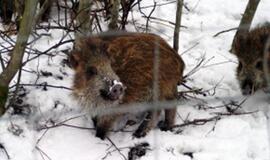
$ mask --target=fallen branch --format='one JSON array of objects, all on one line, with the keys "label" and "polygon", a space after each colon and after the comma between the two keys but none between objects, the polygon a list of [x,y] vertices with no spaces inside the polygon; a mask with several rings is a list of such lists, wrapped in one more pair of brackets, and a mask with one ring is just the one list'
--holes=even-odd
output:
[{"label": "fallen branch", "polygon": [[[234,102],[230,102],[229,104],[224,104],[223,107],[225,107],[226,108],[228,112],[223,113],[221,112],[213,112],[211,113],[216,115],[215,116],[208,118],[203,118],[190,120],[186,119],[183,124],[178,124],[173,126],[172,129],[186,127],[184,126],[195,125],[203,125],[209,122],[217,121],[224,117],[240,115],[246,115],[256,113],[259,111],[255,110],[257,111],[245,112],[236,112],[241,106],[241,105],[246,101],[244,100],[238,104]],[[236,106],[236,108],[230,108],[228,111],[228,107],[229,105]],[[221,108],[222,106],[218,106],[218,108]]]},{"label": "fallen branch", "polygon": [[111,146],[115,146],[114,147],[119,153],[123,158],[125,160],[126,160],[128,159],[124,156],[126,155],[123,155],[120,149],[121,148],[118,148],[112,140],[108,137],[105,138],[113,145]]},{"label": "fallen branch", "polygon": [[[71,88],[63,86],[59,86],[47,84],[47,82],[43,82],[45,83],[35,84],[19,84],[19,86],[23,86],[38,87],[43,87],[45,91],[46,89],[47,91],[47,87],[55,88],[60,89],[73,90]],[[14,85],[9,88],[10,89],[16,86],[17,85]]]},{"label": "fallen branch", "polygon": [[57,123],[56,123],[52,121],[49,121],[53,123],[52,125],[48,125],[46,124],[38,128],[38,130],[49,129],[58,127],[63,126],[64,126],[65,123],[72,120],[82,117],[84,115],[80,115],[78,116],[72,117]]},{"label": "fallen branch", "polygon": [[186,127],[184,126],[195,125],[203,125],[209,122],[216,121],[216,120],[220,120],[221,118],[221,116],[214,116],[210,118],[195,119],[191,121],[187,120],[182,124],[178,124],[173,126],[172,129]]}]

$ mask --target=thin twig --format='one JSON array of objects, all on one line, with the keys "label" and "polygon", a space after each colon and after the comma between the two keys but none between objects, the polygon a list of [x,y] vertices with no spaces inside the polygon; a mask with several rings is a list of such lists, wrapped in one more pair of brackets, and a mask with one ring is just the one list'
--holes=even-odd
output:
[{"label": "thin twig", "polygon": [[[41,157],[43,158],[43,160],[45,160],[45,157],[49,160],[52,160],[47,153],[46,153],[40,148],[38,146],[35,146],[35,147],[40,152]],[[44,156],[46,156],[44,157]]]},{"label": "thin twig", "polygon": [[63,123],[62,126],[73,128],[84,130],[95,130],[95,128],[91,127],[85,127],[72,125]]},{"label": "thin twig", "polygon": [[[40,130],[54,128],[62,126],[64,126],[65,123],[72,120],[79,118],[80,118],[85,115],[80,115],[78,116],[72,117],[57,123],[52,124],[54,125],[47,126],[45,123],[45,125],[38,128],[38,130]],[[71,124],[70,126],[66,125],[65,126],[71,127]]]},{"label": "thin twig", "polygon": [[[175,23],[171,21],[156,17],[148,17],[150,19],[159,21],[168,23],[169,24],[175,26]],[[182,28],[188,29],[187,28],[189,27],[181,25],[179,26]],[[147,18],[146,16],[142,16],[143,18]]]},{"label": "thin twig", "polygon": [[146,19],[146,25],[145,29],[147,33],[149,29],[148,30],[149,22],[150,18],[154,11],[156,7],[156,3],[157,4],[154,0],[154,4],[152,9],[149,14],[150,15],[147,15],[143,12],[142,11],[140,3],[138,3],[140,13],[144,16],[143,17],[147,18]]},{"label": "thin twig", "polygon": [[188,120],[186,121],[182,124],[178,124],[173,126],[172,129],[176,128],[180,128],[191,125],[203,125],[209,122],[211,122],[215,120],[218,120],[222,117],[218,116],[214,116],[209,118],[195,119],[191,121]]},{"label": "thin twig", "polygon": [[197,42],[189,48],[184,51],[180,54],[182,56],[186,53],[188,52],[200,44],[201,43]]},{"label": "thin twig", "polygon": [[233,31],[238,29],[238,27],[233,27],[235,28],[226,29],[228,30],[221,31],[215,34],[213,37],[216,37],[220,35],[221,34],[228,32]]},{"label": "thin twig", "polygon": [[47,133],[49,131],[48,127],[42,134],[40,137],[40,138],[37,139],[36,145],[38,145],[43,138]]},{"label": "thin twig", "polygon": [[[166,2],[164,3],[160,3],[156,4],[156,6],[160,7],[166,5],[171,4],[176,2],[176,0],[174,1]],[[152,8],[154,5],[147,5],[149,6],[144,6],[140,8],[143,9]]]},{"label": "thin twig", "polygon": [[127,159],[125,156],[125,155],[122,154],[121,151],[109,137],[106,137],[106,138],[112,145],[112,146],[116,147],[115,148],[123,158],[124,160],[128,160]]},{"label": "thin twig", "polygon": [[[60,89],[73,90],[71,88],[63,86],[59,86],[47,84],[47,82],[43,82],[45,83],[35,84],[19,84],[19,86],[23,86],[38,87],[48,87]],[[16,86],[17,85],[14,85],[10,87],[8,88],[10,89]]]}]

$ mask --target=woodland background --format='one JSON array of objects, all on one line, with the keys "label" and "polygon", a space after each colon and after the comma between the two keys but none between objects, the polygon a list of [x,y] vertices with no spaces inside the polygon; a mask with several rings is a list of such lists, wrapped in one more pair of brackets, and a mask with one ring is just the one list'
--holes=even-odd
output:
[{"label": "woodland background", "polygon": [[[270,4],[267,0],[185,0],[110,0],[60,0],[56,1],[48,0],[41,1],[29,0],[21,1],[17,0],[11,1],[1,0],[0,49],[1,72],[0,77],[0,109],[2,116],[0,120],[0,159],[23,160],[56,160],[63,159],[68,160],[111,159],[161,159],[232,160],[236,159],[265,160],[269,159],[268,120],[269,95],[263,92],[259,92],[249,97],[242,96],[235,75],[237,60],[230,52],[235,34],[245,34],[249,29],[270,20],[269,10]],[[113,131],[104,142],[95,137],[92,123],[87,114],[81,111],[70,95],[74,71],[68,66],[68,55],[78,37],[107,31],[124,30],[136,32],[150,32],[162,36],[182,57],[186,64],[185,81],[179,88],[179,100],[177,123],[173,132],[162,132],[157,128],[144,138],[140,139],[133,139],[131,135],[136,126],[129,127]],[[10,6],[9,2],[14,2],[11,9],[13,13],[11,20],[6,13]]]}]

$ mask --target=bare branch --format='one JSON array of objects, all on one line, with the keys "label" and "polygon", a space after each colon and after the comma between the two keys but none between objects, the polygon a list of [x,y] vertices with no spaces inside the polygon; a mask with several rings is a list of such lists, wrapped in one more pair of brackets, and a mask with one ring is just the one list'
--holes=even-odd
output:
[{"label": "bare branch", "polygon": [[0,85],[2,89],[0,91],[1,102],[0,107],[0,114],[3,114],[5,110],[4,107],[5,103],[7,99],[8,86],[10,82],[13,78],[21,66],[22,60],[28,39],[29,36],[32,30],[33,19],[34,19],[36,8],[38,1],[34,0],[27,0],[26,3],[25,10],[20,26],[19,32],[15,46],[15,47],[12,53],[10,61],[7,66],[0,75]]},{"label": "bare branch", "polygon": [[232,31],[239,29],[235,27],[234,28],[226,29],[228,30],[221,31],[215,34],[213,37],[216,37],[220,35],[221,34]]},{"label": "bare branch", "polygon": [[148,15],[145,14],[141,9],[140,2],[138,2],[139,10],[142,15],[143,13],[143,17],[147,18],[146,19],[146,24],[145,29],[147,33],[149,29],[149,22],[150,18],[154,11],[156,7],[156,3],[157,4],[154,0],[154,4],[152,9]]}]

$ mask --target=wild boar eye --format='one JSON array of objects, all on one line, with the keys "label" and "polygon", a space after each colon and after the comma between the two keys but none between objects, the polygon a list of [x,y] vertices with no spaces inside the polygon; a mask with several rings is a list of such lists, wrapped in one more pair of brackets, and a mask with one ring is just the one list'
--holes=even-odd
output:
[{"label": "wild boar eye", "polygon": [[263,70],[263,62],[261,61],[259,61],[257,62],[255,67],[257,68],[255,69],[262,70]]},{"label": "wild boar eye", "polygon": [[98,74],[96,73],[98,72],[96,67],[92,66],[88,67],[87,66],[86,73],[87,77],[90,77]]}]

